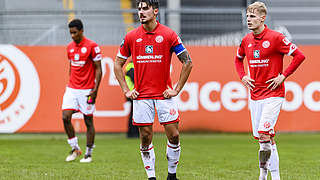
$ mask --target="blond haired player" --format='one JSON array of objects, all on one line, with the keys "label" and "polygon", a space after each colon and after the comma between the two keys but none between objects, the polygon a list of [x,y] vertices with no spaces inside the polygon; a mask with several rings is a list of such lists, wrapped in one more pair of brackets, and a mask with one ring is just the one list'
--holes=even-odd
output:
[{"label": "blond haired player", "polygon": [[[264,3],[260,2],[255,2],[247,7],[247,23],[248,29],[252,31],[244,37],[237,51],[237,55],[235,59],[235,63],[236,69],[243,84],[250,89],[251,98],[250,99],[250,108],[253,134],[255,138],[259,140],[260,147],[259,152],[259,161],[260,173],[259,180],[267,180],[268,170],[271,172],[272,180],[280,180],[279,163],[279,158],[274,138],[275,133],[274,130],[285,95],[285,87],[283,83],[285,79],[295,71],[305,58],[301,51],[282,34],[270,29],[264,24],[267,13],[267,9]],[[293,56],[292,61],[287,68],[283,71],[283,59],[284,55]],[[246,75],[243,62],[245,55],[249,66],[250,75]]]}]

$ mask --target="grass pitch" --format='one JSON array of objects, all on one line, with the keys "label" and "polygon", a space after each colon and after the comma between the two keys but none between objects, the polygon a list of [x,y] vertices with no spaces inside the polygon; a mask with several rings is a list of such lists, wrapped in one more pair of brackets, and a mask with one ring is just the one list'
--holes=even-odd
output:
[{"label": "grass pitch", "polygon": [[[70,148],[66,140],[66,135],[62,134],[15,134],[11,135],[0,135],[0,180],[96,180],[142,180],[147,179],[143,166],[139,151],[139,139],[127,139],[124,134],[96,134],[96,147],[93,153],[93,162],[89,164],[84,164],[80,163],[78,158],[75,162],[64,162]],[[257,180],[259,175],[258,164],[258,150],[259,146],[250,134],[181,134],[181,145],[182,149],[180,161],[178,168],[178,177],[181,180]],[[281,134],[276,137],[278,144],[277,144],[280,157],[280,168],[282,180],[316,180],[320,179],[320,142],[319,144],[320,134]],[[156,171],[157,179],[162,180],[166,179],[167,171],[167,161],[165,157],[166,145],[166,137],[162,134],[155,134],[153,142],[155,148],[156,158]],[[85,134],[78,135],[81,148],[85,151]]]}]

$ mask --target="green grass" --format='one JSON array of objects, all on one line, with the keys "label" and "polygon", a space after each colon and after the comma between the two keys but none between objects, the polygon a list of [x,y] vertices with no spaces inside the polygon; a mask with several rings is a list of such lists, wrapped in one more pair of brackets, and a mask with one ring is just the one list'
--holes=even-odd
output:
[{"label": "green grass", "polygon": [[[0,179],[29,180],[49,180],[53,179],[62,180],[98,180],[102,179],[107,180],[123,180],[121,179],[140,180],[147,179],[143,166],[139,151],[139,139],[127,139],[124,134],[97,134],[96,139],[96,147],[93,153],[93,163],[87,164],[80,164],[79,160],[70,163],[64,162],[66,156],[70,148],[66,140],[66,135],[62,134],[14,134],[12,135],[0,135]],[[259,172],[258,167],[258,145],[250,134],[181,134],[181,145],[182,149],[180,161],[178,169],[178,177],[182,180],[257,180]],[[320,134],[281,134],[276,137],[278,141],[278,149],[280,156],[280,168],[282,180],[317,180],[320,176],[320,142],[319,144]],[[166,145],[166,139],[164,134],[155,134],[153,142],[156,154],[156,175],[159,180],[165,180],[167,173],[167,162],[165,157]],[[85,150],[85,135],[79,135],[80,146]]]}]

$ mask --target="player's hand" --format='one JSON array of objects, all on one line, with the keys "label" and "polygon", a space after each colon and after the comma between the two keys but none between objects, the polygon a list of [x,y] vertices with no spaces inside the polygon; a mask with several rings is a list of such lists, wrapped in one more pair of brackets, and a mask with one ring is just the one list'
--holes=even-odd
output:
[{"label": "player's hand", "polygon": [[279,74],[277,77],[270,79],[267,81],[266,82],[266,83],[270,83],[268,87],[267,88],[271,90],[275,90],[279,85],[283,83],[286,78],[283,74]]},{"label": "player's hand", "polygon": [[176,90],[172,89],[168,86],[167,88],[163,93],[164,98],[168,99],[172,97],[174,97],[178,95],[178,92]]},{"label": "player's hand", "polygon": [[244,76],[243,76],[242,80],[241,80],[244,86],[245,86],[251,90],[253,90],[253,89],[255,86],[253,83],[256,81],[252,79],[247,75],[246,75]]},{"label": "player's hand", "polygon": [[88,96],[87,94],[87,103],[90,104],[95,104],[96,99],[97,95],[97,91],[96,90],[92,90],[89,94]]},{"label": "player's hand", "polygon": [[134,88],[133,90],[129,91],[128,90],[125,94],[126,98],[129,98],[133,100],[137,98],[139,94]]}]

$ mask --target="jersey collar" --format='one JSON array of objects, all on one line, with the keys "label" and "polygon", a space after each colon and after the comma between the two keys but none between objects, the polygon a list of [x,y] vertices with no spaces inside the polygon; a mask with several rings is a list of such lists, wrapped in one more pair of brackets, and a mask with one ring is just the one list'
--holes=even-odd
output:
[{"label": "jersey collar", "polygon": [[264,25],[265,27],[263,31],[259,34],[255,35],[253,33],[253,35],[255,39],[260,39],[258,40],[262,39],[268,30],[268,29],[267,25]]},{"label": "jersey collar", "polygon": [[142,31],[146,34],[155,34],[155,33],[158,28],[160,24],[157,20],[157,24],[153,31],[150,32],[146,30],[143,26],[144,25],[141,25]]}]

